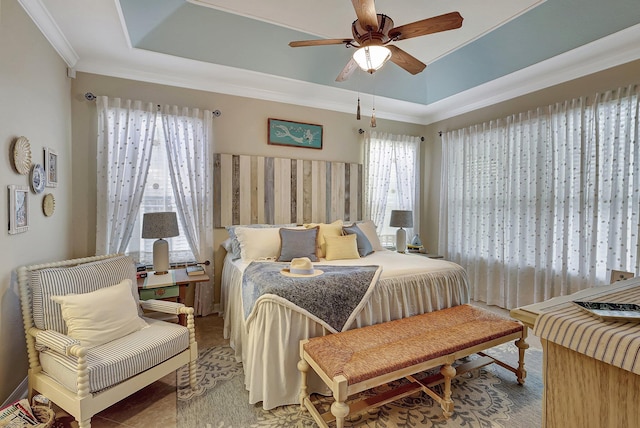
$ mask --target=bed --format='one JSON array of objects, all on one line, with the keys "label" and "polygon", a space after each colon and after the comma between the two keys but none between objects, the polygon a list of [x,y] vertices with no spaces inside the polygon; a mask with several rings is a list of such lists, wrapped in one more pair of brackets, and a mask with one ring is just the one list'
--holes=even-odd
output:
[{"label": "bed", "polygon": [[[332,330],[306,313],[283,304],[281,299],[266,295],[261,297],[252,309],[251,316],[246,318],[243,303],[243,275],[246,269],[259,260],[272,262],[274,249],[282,251],[282,243],[275,243],[268,239],[257,239],[255,234],[249,242],[270,242],[260,246],[273,245],[269,251],[262,247],[259,253],[245,254],[239,259],[229,244],[223,266],[221,288],[221,302],[224,319],[224,336],[228,339],[238,361],[243,363],[246,388],[249,392],[249,400],[251,404],[262,402],[262,407],[268,410],[278,406],[299,403],[300,376],[297,367],[299,359],[299,341],[303,339],[330,334]],[[402,254],[381,248],[379,241],[374,244],[376,251],[361,258],[327,260],[328,253],[313,263],[316,268],[321,269],[325,266],[381,266],[381,273],[348,327],[350,329],[402,318],[468,303],[469,299],[467,275],[463,268],[450,261],[431,259],[419,254]],[[309,376],[308,385],[310,391],[327,394],[328,390],[317,376]],[[262,238],[273,232],[262,231]],[[377,238],[369,233],[368,237],[374,242]]]}]

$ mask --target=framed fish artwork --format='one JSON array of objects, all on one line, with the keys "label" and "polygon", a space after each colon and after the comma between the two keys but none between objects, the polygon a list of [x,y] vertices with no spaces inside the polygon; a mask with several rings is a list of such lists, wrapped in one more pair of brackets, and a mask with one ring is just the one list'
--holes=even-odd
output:
[{"label": "framed fish artwork", "polygon": [[323,141],[323,126],[321,125],[296,122],[269,118],[268,121],[268,144],[309,148],[318,149],[322,149]]}]

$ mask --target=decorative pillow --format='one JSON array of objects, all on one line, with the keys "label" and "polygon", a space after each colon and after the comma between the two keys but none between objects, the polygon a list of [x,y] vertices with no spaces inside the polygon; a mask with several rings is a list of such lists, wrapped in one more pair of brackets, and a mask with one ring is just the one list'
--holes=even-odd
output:
[{"label": "decorative pillow", "polygon": [[83,347],[94,347],[117,339],[147,327],[147,323],[138,316],[137,305],[131,294],[132,281],[127,278],[118,284],[87,293],[79,294],[72,294],[61,296],[57,295],[51,296],[51,300],[61,305],[62,315],[67,327],[67,336],[79,340]]},{"label": "decorative pillow", "polygon": [[361,229],[354,223],[353,225],[349,226],[343,228],[344,233],[348,235],[355,234],[357,238],[357,246],[360,257],[364,257],[374,252],[371,244],[369,240]]},{"label": "decorative pillow", "polygon": [[383,251],[384,249],[380,242],[379,238],[377,234],[376,226],[372,220],[368,220],[355,224],[365,235],[371,244],[374,251]]},{"label": "decorative pillow", "polygon": [[249,261],[263,259],[275,259],[279,256],[281,243],[280,238],[280,227],[261,228],[243,227],[236,227],[235,232],[241,251],[241,259]]},{"label": "decorative pillow", "polygon": [[232,254],[232,260],[236,260],[241,258],[241,251],[240,244],[237,238],[235,231],[238,227],[253,228],[269,228],[292,227],[296,224],[283,224],[279,225],[265,224],[252,224],[248,225],[241,225],[227,226],[226,229],[229,235],[230,243],[231,250],[226,250]]},{"label": "decorative pillow", "polygon": [[312,262],[319,261],[316,254],[317,246],[317,239],[319,227],[315,227],[308,229],[294,229],[280,228],[280,233],[281,245],[280,254],[277,261],[284,262],[292,261],[295,258],[308,257]]},{"label": "decorative pillow", "polygon": [[353,234],[354,235],[334,236],[326,236],[326,260],[353,259],[360,259],[357,246],[357,235]]},{"label": "decorative pillow", "polygon": [[321,224],[316,223],[304,224],[304,228],[311,228],[319,226],[317,249],[316,253],[318,257],[325,257],[326,252],[325,250],[326,246],[325,239],[326,236],[342,236],[342,228],[343,224],[342,220],[337,220],[330,224],[320,223]]},{"label": "decorative pillow", "polygon": [[225,249],[227,253],[231,253],[233,249],[232,247],[232,243],[231,238],[226,238],[221,244],[221,246]]}]

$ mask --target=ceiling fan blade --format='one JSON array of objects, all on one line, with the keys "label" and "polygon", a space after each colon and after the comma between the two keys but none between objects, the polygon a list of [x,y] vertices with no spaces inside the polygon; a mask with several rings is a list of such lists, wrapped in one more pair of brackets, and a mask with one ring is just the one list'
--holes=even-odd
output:
[{"label": "ceiling fan blade", "polygon": [[358,66],[354,59],[352,57],[337,77],[335,81],[340,82],[347,80],[353,73],[358,67]]},{"label": "ceiling fan blade", "polygon": [[389,31],[389,37],[393,40],[402,40],[425,35],[440,32],[459,28],[462,26],[463,18],[459,12],[452,12],[450,13],[426,19],[397,27],[396,27]]},{"label": "ceiling fan blade", "polygon": [[352,39],[319,39],[315,40],[293,41],[289,43],[289,47],[297,47],[314,46],[327,45],[346,44],[354,41]]},{"label": "ceiling fan blade", "polygon": [[393,45],[387,45],[386,47],[390,49],[392,53],[390,60],[397,65],[414,75],[419,73],[425,69],[426,65],[416,58],[409,54],[403,50]]},{"label": "ceiling fan blade", "polygon": [[376,31],[378,28],[378,19],[375,8],[374,0],[351,0],[356,13],[359,22],[363,29]]}]

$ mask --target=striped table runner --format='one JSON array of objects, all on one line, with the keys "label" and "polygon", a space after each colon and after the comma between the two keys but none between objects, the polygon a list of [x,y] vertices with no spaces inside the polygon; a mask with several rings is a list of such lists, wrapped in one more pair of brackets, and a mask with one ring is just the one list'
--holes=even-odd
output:
[{"label": "striped table runner", "polygon": [[[603,321],[591,315],[570,302],[566,302],[539,316],[536,321],[533,332],[542,339],[547,340],[598,360],[640,375],[640,323],[630,322]],[[640,304],[640,285],[635,284],[629,288],[587,299],[575,299],[601,302],[632,303]]]}]

